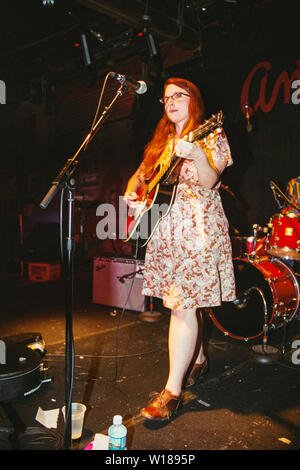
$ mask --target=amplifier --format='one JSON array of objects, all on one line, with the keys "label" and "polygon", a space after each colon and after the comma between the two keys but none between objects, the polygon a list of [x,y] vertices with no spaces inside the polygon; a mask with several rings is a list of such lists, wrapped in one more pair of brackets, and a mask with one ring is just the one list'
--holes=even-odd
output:
[{"label": "amplifier", "polygon": [[61,264],[58,262],[47,263],[35,262],[28,262],[28,277],[30,281],[49,281],[56,280],[61,278]]},{"label": "amplifier", "polygon": [[138,260],[119,258],[94,257],[93,262],[93,303],[94,303],[141,312],[145,312],[145,297],[141,293],[143,281],[143,277],[144,261]]}]

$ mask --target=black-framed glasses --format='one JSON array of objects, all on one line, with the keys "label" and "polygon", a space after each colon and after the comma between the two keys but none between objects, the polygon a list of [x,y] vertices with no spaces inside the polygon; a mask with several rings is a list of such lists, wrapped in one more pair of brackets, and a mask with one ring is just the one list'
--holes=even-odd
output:
[{"label": "black-framed glasses", "polygon": [[180,100],[182,96],[187,96],[189,97],[190,95],[186,93],[181,92],[177,92],[172,95],[167,97],[160,98],[159,101],[160,103],[165,104],[170,100],[168,99],[174,99],[172,100],[176,101]]}]

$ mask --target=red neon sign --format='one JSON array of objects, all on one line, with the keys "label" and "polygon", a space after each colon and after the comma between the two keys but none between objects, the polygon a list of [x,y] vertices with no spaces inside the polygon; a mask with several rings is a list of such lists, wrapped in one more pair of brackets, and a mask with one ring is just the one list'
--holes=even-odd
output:
[{"label": "red neon sign", "polygon": [[298,105],[300,101],[299,97],[300,81],[300,60],[296,60],[297,65],[295,70],[289,78],[288,71],[284,70],[278,76],[272,91],[270,98],[268,102],[266,96],[269,73],[272,67],[270,62],[266,61],[263,61],[255,65],[248,75],[242,87],[240,103],[242,112],[245,114],[245,105],[252,101],[249,96],[250,87],[256,73],[261,70],[265,70],[265,73],[261,79],[259,89],[258,97],[255,103],[248,108],[250,114],[252,114],[260,108],[263,112],[267,113],[272,110],[277,100],[280,89],[283,87],[283,102],[286,104],[292,102]]}]

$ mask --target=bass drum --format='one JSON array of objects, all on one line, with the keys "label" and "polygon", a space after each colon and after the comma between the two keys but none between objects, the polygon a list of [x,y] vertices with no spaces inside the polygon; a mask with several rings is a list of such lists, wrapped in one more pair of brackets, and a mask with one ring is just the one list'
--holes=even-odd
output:
[{"label": "bass drum", "polygon": [[265,321],[265,315],[267,315],[267,323],[269,328],[281,326],[286,321],[290,321],[294,318],[298,311],[300,302],[299,285],[296,277],[292,269],[286,264],[279,259],[274,258],[251,261],[244,259],[233,259],[235,273],[237,301],[229,302],[225,302],[219,307],[210,309],[210,315],[215,325],[225,334],[235,339],[248,341],[257,338],[263,334],[263,328]]}]

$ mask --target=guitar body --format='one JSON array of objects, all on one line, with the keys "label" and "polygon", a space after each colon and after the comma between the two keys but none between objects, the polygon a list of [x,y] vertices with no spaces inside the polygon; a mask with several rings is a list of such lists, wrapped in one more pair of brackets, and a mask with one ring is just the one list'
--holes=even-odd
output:
[{"label": "guitar body", "polygon": [[144,247],[149,242],[162,219],[169,213],[176,195],[177,187],[177,182],[166,185],[161,183],[156,185],[155,189],[143,200],[140,207],[136,209],[129,209],[127,220],[127,229],[128,237],[123,241],[136,240],[138,247]]},{"label": "guitar body", "polygon": [[[136,240],[138,247],[144,247],[152,237],[154,232],[161,221],[170,211],[176,195],[179,173],[184,160],[176,155],[172,155],[170,167],[162,169],[159,162],[150,179],[143,184],[137,193],[139,206],[133,209],[129,207],[126,230],[127,236],[123,241]],[[207,121],[194,131],[190,133],[188,140],[190,142],[203,138],[223,124],[223,114],[221,110],[217,115],[214,115]]]}]

